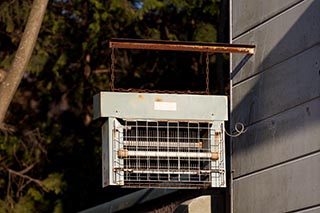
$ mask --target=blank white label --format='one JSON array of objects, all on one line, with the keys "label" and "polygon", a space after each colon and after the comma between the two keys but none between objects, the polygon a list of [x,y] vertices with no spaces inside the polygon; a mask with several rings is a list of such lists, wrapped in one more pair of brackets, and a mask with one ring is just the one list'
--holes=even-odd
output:
[{"label": "blank white label", "polygon": [[154,102],[154,110],[169,111],[176,111],[177,109],[177,104],[174,102]]}]

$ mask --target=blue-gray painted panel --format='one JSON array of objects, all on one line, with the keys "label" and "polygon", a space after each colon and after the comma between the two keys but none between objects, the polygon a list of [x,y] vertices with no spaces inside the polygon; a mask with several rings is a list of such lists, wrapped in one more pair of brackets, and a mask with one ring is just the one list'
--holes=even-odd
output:
[{"label": "blue-gray painted panel", "polygon": [[226,120],[228,119],[228,109],[227,98],[226,96],[208,95],[198,95],[176,94],[139,93],[106,92],[100,92],[94,96],[94,118],[105,117],[114,117],[126,119],[142,119],[165,120],[195,120],[199,121]]},{"label": "blue-gray painted panel", "polygon": [[[233,139],[233,162],[234,178],[279,164],[286,161],[320,150],[320,96],[319,98],[272,117],[249,127],[245,134],[237,138]],[[318,169],[320,170],[320,164]]]},{"label": "blue-gray painted panel", "polygon": [[250,29],[251,28],[263,22],[277,14],[285,10],[298,2],[302,0],[288,0],[284,1],[274,0],[238,0],[232,2],[233,14],[233,21],[232,19],[233,27],[233,38],[234,38]]},{"label": "blue-gray painted panel", "polygon": [[[233,194],[233,212],[279,212],[294,211],[320,205],[320,114],[320,20],[320,1],[315,0],[293,1],[266,1],[240,0],[231,2],[232,6],[233,24],[231,31],[233,36],[232,43],[248,43],[257,45],[255,53],[232,79],[231,90],[232,97],[231,104],[231,123],[242,122],[249,125],[248,131],[238,138],[233,138],[232,165],[234,183],[232,188]],[[239,54],[232,54],[231,72],[239,65],[244,56]]]},{"label": "blue-gray painted panel", "polygon": [[232,115],[232,123],[241,122],[249,125],[283,111],[320,96],[320,44],[312,48],[269,69],[264,72],[257,75],[249,80],[235,86],[232,89],[233,94]]},{"label": "blue-gray painted panel", "polygon": [[[237,84],[237,83],[269,68],[274,65],[284,61],[293,56],[311,47],[320,42],[320,1],[312,0],[306,0],[277,17],[263,24],[249,32],[232,41],[234,43],[244,43],[255,44],[257,45],[255,54],[250,59],[237,74],[233,79],[233,85]],[[243,57],[243,55],[237,54],[233,54],[232,65],[233,69],[237,66]]]},{"label": "blue-gray painted panel", "polygon": [[320,171],[319,167],[320,163],[320,153],[312,155],[278,167],[261,172],[257,174],[237,179],[233,182],[234,192],[233,201],[234,199],[234,213],[251,213],[288,212],[313,206],[320,205]]}]

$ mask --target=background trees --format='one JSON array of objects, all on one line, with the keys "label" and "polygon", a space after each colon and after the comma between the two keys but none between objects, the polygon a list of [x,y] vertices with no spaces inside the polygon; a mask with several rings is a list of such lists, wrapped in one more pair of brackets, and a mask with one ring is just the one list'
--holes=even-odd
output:
[{"label": "background trees", "polygon": [[[40,212],[56,211],[75,212],[115,198],[131,191],[117,188],[101,189],[101,154],[100,121],[92,122],[92,96],[100,90],[108,90],[110,86],[110,50],[107,45],[110,38],[134,38],[191,41],[216,41],[221,0],[199,0],[195,1],[167,0],[54,0],[49,2],[43,24],[29,65],[18,90],[11,104],[5,120],[8,126],[0,132],[0,212],[31,211],[35,209]],[[199,53],[116,50],[116,87],[132,88],[183,90],[205,90],[205,57]],[[15,0],[0,2],[0,75],[4,76],[9,68],[20,40],[30,9],[32,0]],[[211,55],[210,60],[211,90],[213,94],[217,91],[214,68],[215,56]]]}]

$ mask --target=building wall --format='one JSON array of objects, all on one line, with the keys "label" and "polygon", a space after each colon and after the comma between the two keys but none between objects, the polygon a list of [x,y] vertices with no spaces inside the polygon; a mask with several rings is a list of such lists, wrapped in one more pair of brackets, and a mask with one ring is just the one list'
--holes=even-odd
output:
[{"label": "building wall", "polygon": [[232,204],[233,212],[320,212],[320,0],[287,0],[283,1],[275,0],[230,0],[231,26],[231,43],[256,44],[256,53],[250,57],[239,54],[233,54],[231,60],[231,127],[238,122],[244,123],[247,128],[247,132],[231,141],[231,158],[233,174],[232,183]]}]

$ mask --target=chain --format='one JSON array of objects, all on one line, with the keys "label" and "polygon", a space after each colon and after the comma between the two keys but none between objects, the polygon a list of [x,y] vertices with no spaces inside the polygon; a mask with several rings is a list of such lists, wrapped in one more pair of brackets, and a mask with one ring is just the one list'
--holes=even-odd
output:
[{"label": "chain", "polygon": [[119,92],[127,92],[144,93],[157,93],[174,94],[193,94],[204,95],[208,93],[205,91],[192,91],[188,90],[184,91],[174,90],[162,90],[144,89],[139,89],[131,88],[127,89],[121,88],[114,88],[114,91]]},{"label": "chain", "polygon": [[207,52],[206,57],[206,94],[209,95],[209,52]]},{"label": "chain", "polygon": [[[114,83],[115,79],[115,67],[114,69],[115,63],[115,57],[114,48],[112,48],[111,57],[111,83],[110,88],[111,86],[111,91],[116,91],[114,90],[121,91],[125,91],[130,92],[128,91],[145,92],[150,92],[167,93],[188,93],[193,94],[191,93],[198,94],[202,94],[205,92],[200,92],[180,91],[176,91],[158,90],[146,90],[128,89],[115,89]],[[209,95],[209,52],[207,52],[206,55],[206,90],[205,94]]]},{"label": "chain", "polygon": [[115,59],[114,48],[112,48],[111,59],[111,91],[114,91],[115,88],[114,87],[115,73],[114,75],[115,69],[114,71]]}]

